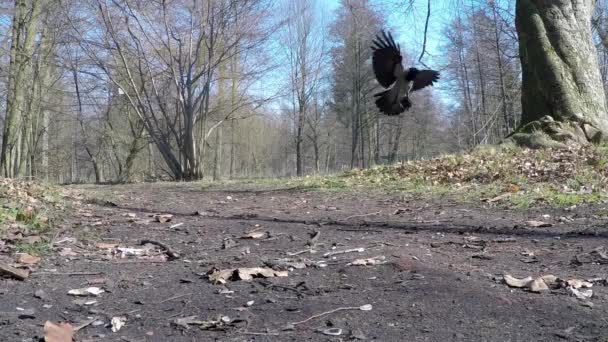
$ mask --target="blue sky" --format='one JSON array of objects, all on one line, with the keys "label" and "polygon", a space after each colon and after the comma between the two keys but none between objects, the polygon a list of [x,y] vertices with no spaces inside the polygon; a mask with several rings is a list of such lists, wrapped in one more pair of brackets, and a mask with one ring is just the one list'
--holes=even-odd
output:
[{"label": "blue sky", "polygon": [[[427,10],[427,0],[416,0],[411,10],[395,5],[401,2],[404,3],[409,0],[371,0],[372,5],[377,7],[380,12],[387,14],[387,23],[392,30],[397,41],[401,44],[402,48],[410,54],[413,59],[417,60],[422,50],[424,31],[424,27]],[[427,39],[427,54],[423,61],[430,66],[440,55],[439,51],[442,39],[441,34],[442,29],[452,20],[456,12],[455,5],[461,0],[432,0],[431,17]],[[333,14],[340,4],[340,0],[319,0],[319,15],[325,17],[326,22],[330,22],[333,18]]]}]

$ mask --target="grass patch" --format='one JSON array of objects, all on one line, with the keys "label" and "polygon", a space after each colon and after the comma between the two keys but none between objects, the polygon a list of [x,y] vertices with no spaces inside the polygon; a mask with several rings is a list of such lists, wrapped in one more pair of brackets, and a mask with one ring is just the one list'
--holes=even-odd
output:
[{"label": "grass patch", "polygon": [[[0,178],[0,238],[5,234],[13,235],[19,233],[28,238],[15,242],[10,246],[14,251],[27,253],[33,255],[43,255],[49,252],[50,247],[44,236],[52,232],[53,220],[58,219],[62,212],[64,205],[62,194],[59,189],[45,184]],[[36,241],[31,243],[27,241]]]},{"label": "grass patch", "polygon": [[270,178],[200,184],[204,188],[209,189],[216,186],[242,188],[245,184],[255,188],[270,188],[311,189],[327,191],[344,191],[352,189],[362,189],[403,192],[412,194],[421,198],[446,197],[465,203],[479,203],[483,200],[499,198],[488,202],[501,206],[524,209],[540,205],[564,207],[586,203],[604,202],[608,195],[608,145],[601,145],[561,150],[550,149],[533,150],[512,146],[499,147],[495,146],[481,146],[468,154],[462,153],[443,156],[432,160],[407,162],[389,166],[380,166],[363,170],[358,169],[335,175],[294,178]]},{"label": "grass patch", "polygon": [[18,243],[15,247],[18,253],[26,253],[35,256],[44,256],[50,252],[50,244],[45,241],[41,241],[33,243]]}]

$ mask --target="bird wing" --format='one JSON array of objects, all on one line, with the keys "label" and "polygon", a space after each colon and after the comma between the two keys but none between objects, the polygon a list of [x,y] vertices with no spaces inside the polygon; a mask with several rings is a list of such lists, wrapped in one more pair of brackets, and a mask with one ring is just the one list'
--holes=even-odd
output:
[{"label": "bird wing", "polygon": [[396,81],[397,76],[403,73],[402,58],[399,46],[395,44],[395,43],[389,31],[388,35],[382,30],[382,36],[377,35],[372,47],[373,52],[372,61],[374,73],[378,81],[383,87],[387,88]]},{"label": "bird wing", "polygon": [[416,75],[414,81],[413,79],[413,84],[412,91],[420,90],[430,85],[431,86],[438,81],[440,76],[439,72],[432,70],[420,70]]}]

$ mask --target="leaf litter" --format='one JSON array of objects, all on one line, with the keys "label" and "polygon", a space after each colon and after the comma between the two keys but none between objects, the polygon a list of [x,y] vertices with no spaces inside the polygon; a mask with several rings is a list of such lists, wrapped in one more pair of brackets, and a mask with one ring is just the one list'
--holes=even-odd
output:
[{"label": "leaf litter", "polygon": [[564,289],[570,294],[580,300],[585,302],[584,304],[588,304],[586,301],[593,296],[593,290],[590,288],[594,286],[592,282],[579,279],[561,279],[553,275],[546,275],[534,278],[529,276],[525,278],[517,278],[507,274],[506,273],[503,277],[504,282],[510,287],[519,288],[525,288],[531,292],[538,293],[552,290]]},{"label": "leaf litter", "polygon": [[288,271],[279,271],[266,267],[254,267],[252,268],[238,268],[221,270],[216,268],[214,268],[207,273],[209,281],[215,284],[224,284],[230,281],[237,281],[241,280],[245,281],[249,281],[255,278],[263,278],[284,277],[288,277]]}]

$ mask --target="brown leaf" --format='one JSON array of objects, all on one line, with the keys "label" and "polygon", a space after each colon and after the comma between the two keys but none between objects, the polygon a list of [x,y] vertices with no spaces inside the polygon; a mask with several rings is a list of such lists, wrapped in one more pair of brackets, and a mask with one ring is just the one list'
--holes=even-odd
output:
[{"label": "brown leaf", "polygon": [[288,271],[278,271],[265,267],[255,267],[253,268],[248,268],[228,269],[224,270],[214,269],[208,273],[209,280],[213,283],[218,284],[225,284],[228,280],[235,281],[241,280],[248,281],[257,278],[288,277]]},{"label": "brown leaf", "polygon": [[49,321],[46,321],[44,327],[44,342],[73,342],[74,332],[73,327],[68,323],[61,323],[57,325]]},{"label": "brown leaf", "polygon": [[39,263],[41,259],[40,257],[30,255],[26,253],[20,253],[19,256],[18,262],[22,264],[31,265],[33,265]]},{"label": "brown leaf", "polygon": [[164,223],[169,222],[172,220],[173,216],[172,214],[155,214],[154,217],[155,220],[160,223]]},{"label": "brown leaf", "polygon": [[25,270],[18,269],[6,264],[0,262],[0,275],[7,275],[19,280],[24,280],[28,278],[29,276],[29,271]]}]

